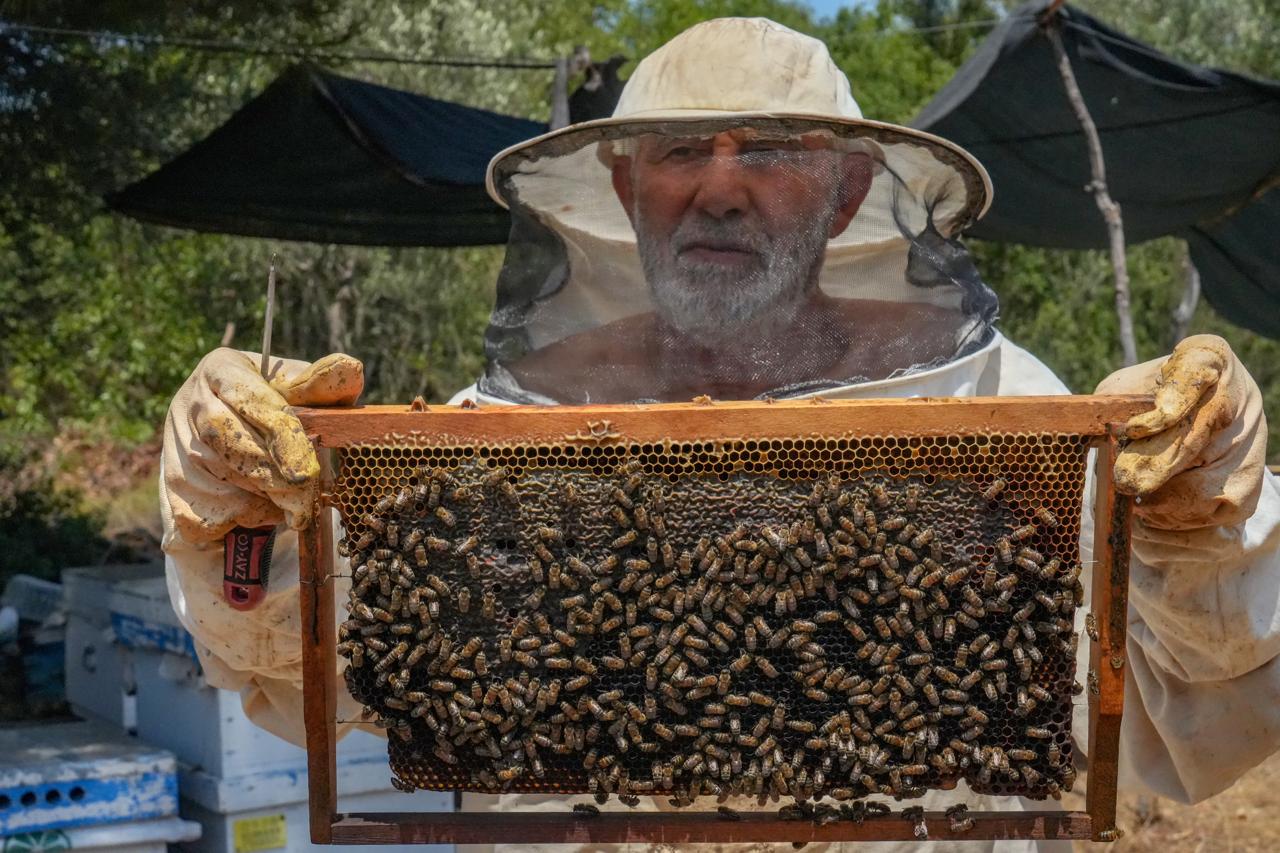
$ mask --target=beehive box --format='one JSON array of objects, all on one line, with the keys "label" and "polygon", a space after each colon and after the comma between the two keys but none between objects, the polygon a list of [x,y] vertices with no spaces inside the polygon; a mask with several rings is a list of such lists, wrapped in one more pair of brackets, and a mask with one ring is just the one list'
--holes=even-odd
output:
[{"label": "beehive box", "polygon": [[[314,785],[331,748],[334,653],[347,657],[346,686],[390,732],[390,771],[404,789],[597,794],[598,799],[661,796],[692,811],[674,815],[510,815],[411,821],[420,840],[674,840],[814,840],[916,837],[1109,837],[1114,826],[1113,754],[1121,678],[1090,668],[1093,782],[1088,814],[974,815],[973,824],[944,815],[870,816],[858,804],[870,794],[908,800],[963,781],[974,791],[1042,799],[1070,788],[1075,778],[1071,731],[1078,607],[1083,601],[1079,540],[1088,452],[1115,453],[1110,429],[1144,405],[1135,399],[1077,398],[755,403],[409,411],[384,407],[302,414],[304,424],[322,447],[336,448],[323,493],[345,523],[338,550],[349,559],[347,618],[332,638],[333,576],[322,529],[304,552],[304,575],[319,579],[315,597],[304,596],[304,618],[315,627],[307,688]],[[1114,500],[1103,465],[1097,512],[1095,608],[1107,615],[1092,653],[1123,654],[1126,503]],[[699,808],[731,795],[842,804],[818,809],[849,820],[789,821],[796,809],[729,822]],[[322,785],[312,801],[316,840],[392,840],[380,819],[337,816]]]}]

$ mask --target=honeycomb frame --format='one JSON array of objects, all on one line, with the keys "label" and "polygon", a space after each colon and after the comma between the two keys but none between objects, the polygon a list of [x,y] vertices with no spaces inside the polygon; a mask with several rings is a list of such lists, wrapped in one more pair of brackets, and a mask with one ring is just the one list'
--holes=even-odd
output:
[{"label": "honeycomb frame", "polygon": [[[959,834],[944,814],[917,816],[931,838],[1074,837],[1104,840],[1114,835],[1115,756],[1123,685],[1124,588],[1127,582],[1128,501],[1112,493],[1107,461],[1117,450],[1114,425],[1147,406],[1143,398],[1057,397],[906,401],[801,401],[777,403],[710,403],[593,407],[432,408],[422,412],[395,406],[298,412],[316,445],[338,451],[324,464],[323,502],[341,509],[350,542],[360,537],[367,512],[378,500],[413,485],[413,470],[423,462],[503,471],[516,484],[537,470],[573,470],[589,479],[615,478],[624,467],[676,485],[696,475],[733,484],[745,476],[805,484],[828,476],[849,483],[884,474],[887,482],[968,483],[976,492],[998,487],[1010,524],[1031,522],[1041,507],[1068,521],[1035,545],[1051,557],[1071,558],[1077,539],[1087,451],[1099,450],[1093,602],[1099,627],[1091,626],[1089,687],[1091,776],[1087,812],[974,813],[974,827]],[[468,820],[468,816],[340,816],[335,813],[332,737],[336,703],[334,619],[332,556],[326,528],[304,530],[302,554],[303,620],[314,629],[304,648],[304,695],[312,776],[312,815],[314,840],[400,840],[408,830],[421,840],[613,841],[666,838],[679,826],[684,840],[886,840],[912,836],[912,826],[897,816],[813,827],[754,812],[729,822],[710,812],[605,814],[594,820],[517,813],[499,816],[506,828]],[[448,772],[415,777],[418,787],[477,790],[476,785]],[[507,783],[505,789],[569,793],[586,790],[553,773],[553,784]],[[1053,685],[1069,731],[1070,695],[1059,677]]]}]

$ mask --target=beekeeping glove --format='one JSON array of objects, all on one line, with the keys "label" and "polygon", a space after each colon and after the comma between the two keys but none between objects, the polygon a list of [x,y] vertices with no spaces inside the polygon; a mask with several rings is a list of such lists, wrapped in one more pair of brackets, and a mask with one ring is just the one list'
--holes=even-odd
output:
[{"label": "beekeeping glove", "polygon": [[1253,515],[1263,483],[1267,429],[1260,390],[1224,339],[1213,335],[1196,335],[1181,341],[1170,356],[1116,371],[1097,387],[1097,394],[1155,394],[1154,409],[1130,419],[1124,430],[1129,441],[1119,454],[1114,471],[1117,490],[1136,496],[1135,517],[1149,527],[1165,530],[1181,530],[1241,523]]},{"label": "beekeeping glove", "polygon": [[[193,637],[205,677],[210,686],[239,691],[245,712],[255,724],[300,746],[305,743],[302,707],[302,661],[296,533],[287,529],[277,533],[270,574],[270,590],[261,605],[249,611],[233,610],[223,596],[223,536],[234,526],[258,527],[285,523],[296,529],[306,524],[317,485],[318,462],[297,418],[285,409],[291,405],[348,405],[354,403],[363,388],[362,363],[344,354],[329,355],[313,364],[273,358],[265,380],[259,372],[260,356],[223,348],[206,355],[171,402],[165,426],[160,489],[169,594],[176,614]],[[337,706],[340,719],[357,719],[361,705],[340,689]],[[338,577],[339,598],[349,582]],[[339,737],[353,726],[339,725]]]},{"label": "beekeeping glove", "polygon": [[353,405],[363,388],[363,366],[358,360],[344,354],[332,354],[313,363],[273,358],[267,380],[259,373],[258,356],[220,347],[205,357],[175,396],[166,419],[164,450],[164,494],[172,523],[165,532],[194,544],[219,540],[234,526],[259,527],[285,522],[296,530],[309,522],[318,481],[318,461],[298,419],[286,410],[287,406]]}]

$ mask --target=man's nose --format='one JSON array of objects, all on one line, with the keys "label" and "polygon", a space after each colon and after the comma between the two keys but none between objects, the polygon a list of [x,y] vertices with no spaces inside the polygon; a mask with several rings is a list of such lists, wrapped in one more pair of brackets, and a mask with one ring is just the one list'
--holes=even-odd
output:
[{"label": "man's nose", "polygon": [[750,205],[750,193],[745,171],[735,155],[717,153],[709,158],[696,177],[697,183],[696,191],[692,201],[694,207],[716,218],[725,218],[746,212]]}]

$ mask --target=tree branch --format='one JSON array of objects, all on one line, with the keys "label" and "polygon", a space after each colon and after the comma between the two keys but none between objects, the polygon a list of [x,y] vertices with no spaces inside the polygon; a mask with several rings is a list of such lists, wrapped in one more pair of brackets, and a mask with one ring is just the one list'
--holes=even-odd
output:
[{"label": "tree branch", "polygon": [[1182,297],[1172,313],[1169,347],[1174,347],[1186,336],[1197,306],[1201,289],[1200,275],[1191,258],[1189,248],[1184,242],[1182,256],[1182,265],[1185,277]]},{"label": "tree branch", "polygon": [[1086,188],[1092,193],[1108,229],[1111,258],[1114,272],[1115,305],[1119,326],[1119,333],[1125,367],[1137,363],[1136,346],[1130,304],[1130,293],[1125,250],[1125,243],[1120,206],[1112,200],[1107,189],[1104,158],[1098,133],[1078,85],[1060,36],[1058,18],[1045,22],[1044,32],[1052,45],[1067,96],[1084,133],[1088,147],[1092,179]]}]

